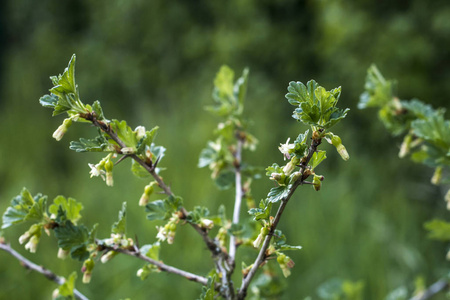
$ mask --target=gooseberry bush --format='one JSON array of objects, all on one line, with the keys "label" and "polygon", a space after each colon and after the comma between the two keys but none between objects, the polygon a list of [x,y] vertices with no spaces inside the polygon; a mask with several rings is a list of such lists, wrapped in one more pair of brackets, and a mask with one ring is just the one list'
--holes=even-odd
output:
[{"label": "gooseberry bush", "polygon": [[[261,268],[278,264],[284,276],[289,276],[294,264],[287,251],[297,250],[302,247],[289,245],[284,234],[278,228],[287,205],[300,186],[308,185],[319,192],[325,177],[315,172],[326,157],[326,150],[318,150],[323,141],[332,144],[344,160],[348,160],[349,156],[339,136],[329,130],[346,117],[348,109],[340,109],[336,106],[341,94],[341,87],[328,91],[313,80],[304,84],[300,82],[290,82],[286,99],[294,108],[292,117],[301,124],[307,126],[307,130],[278,146],[285,164],[274,163],[265,169],[270,189],[266,198],[255,204],[251,194],[252,180],[258,176],[259,168],[248,165],[243,159],[244,150],[256,151],[257,139],[248,132],[248,124],[243,115],[249,72],[246,68],[236,81],[233,70],[226,66],[221,67],[214,80],[213,104],[207,109],[221,120],[214,132],[214,139],[208,142],[200,154],[198,166],[210,168],[212,179],[219,188],[234,188],[235,194],[233,214],[232,218],[227,218],[223,204],[214,216],[207,207],[197,206],[176,194],[161,176],[165,148],[154,143],[158,127],[147,129],[142,125],[133,129],[124,121],[107,118],[99,101],[95,101],[91,106],[82,102],[75,79],[75,54],[61,75],[50,77],[53,87],[39,101],[42,106],[52,109],[53,116],[66,115],[62,123],[52,135],[59,142],[74,123],[89,125],[97,132],[96,138],[83,138],[70,142],[70,149],[76,152],[102,152],[105,156],[98,162],[89,164],[91,177],[101,177],[109,187],[114,185],[114,172],[123,165],[123,161],[131,161],[131,173],[149,182],[142,189],[142,197],[131,203],[124,202],[118,214],[118,220],[111,227],[111,236],[99,237],[97,233],[98,223],[90,229],[81,222],[82,203],[70,197],[58,196],[51,201],[43,194],[32,194],[25,188],[13,199],[3,215],[2,230],[25,222],[31,225],[18,239],[30,253],[37,252],[41,234],[54,235],[59,248],[57,256],[62,259],[69,257],[80,262],[83,283],[88,284],[100,262],[106,263],[118,255],[126,255],[142,261],[142,267],[134,272],[144,281],[151,273],[166,272],[198,283],[203,287],[199,289],[200,299],[243,299],[247,297],[250,285]],[[211,271],[201,276],[163,263],[165,244],[173,244],[179,226],[187,226],[196,231],[211,255]],[[65,279],[21,256],[2,238],[0,247],[18,259],[28,268],[39,272],[59,285],[52,297],[58,299],[87,299],[75,286],[77,275],[76,270]],[[127,208],[143,207],[148,221],[163,222],[153,240],[139,242],[127,233]],[[240,247],[249,247],[255,250],[255,260],[236,262],[236,254]],[[234,282],[231,277],[238,269],[241,274],[241,282]],[[248,218],[240,219],[240,214],[245,202]],[[263,287],[260,283],[252,292],[258,294]]]},{"label": "gooseberry bush", "polygon": [[[409,157],[413,162],[434,168],[434,173],[430,180],[431,184],[440,186],[446,203],[446,208],[450,211],[450,190],[443,189],[450,183],[449,169],[450,165],[450,120],[446,120],[444,116],[445,112],[444,108],[435,109],[430,105],[418,99],[402,100],[396,95],[396,81],[386,79],[374,64],[368,70],[365,85],[365,92],[360,96],[359,109],[377,108],[379,118],[385,127],[394,137],[403,136],[398,156],[402,158]],[[450,242],[450,225],[448,221],[436,218],[423,224],[425,228],[429,233],[429,238],[446,242]],[[450,272],[428,288],[424,286],[416,286],[415,296],[410,299],[427,299],[449,286]],[[446,255],[446,259],[450,261],[450,250]]]}]

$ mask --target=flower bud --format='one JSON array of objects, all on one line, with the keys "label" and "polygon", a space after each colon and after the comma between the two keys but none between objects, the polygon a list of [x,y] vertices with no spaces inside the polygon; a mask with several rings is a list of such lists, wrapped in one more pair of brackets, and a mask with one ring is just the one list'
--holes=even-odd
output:
[{"label": "flower bud", "polygon": [[202,220],[201,218],[200,224],[202,228],[207,229],[212,229],[214,225],[214,222],[213,221],[209,219],[203,218]]},{"label": "flower bud", "polygon": [[400,148],[399,154],[399,158],[403,158],[409,153],[411,146],[412,139],[412,135],[411,134],[407,134],[404,138]]},{"label": "flower bud", "polygon": [[93,269],[95,265],[94,261],[92,258],[88,258],[90,259],[85,260],[82,267],[81,271],[83,272],[83,278],[82,280],[85,284],[90,282],[92,274]]},{"label": "flower bud", "polygon": [[65,250],[61,248],[59,248],[57,256],[60,259],[66,259],[68,256],[70,252],[67,250]]},{"label": "flower bud", "polygon": [[155,181],[144,187],[144,192],[141,197],[139,201],[139,206],[144,206],[149,202],[149,198],[153,192],[154,190],[154,186],[156,183]]},{"label": "flower bud", "polygon": [[57,129],[53,134],[53,138],[54,138],[58,141],[60,141],[71,125],[72,123],[72,119],[70,118],[66,118],[63,122]]},{"label": "flower bud", "polygon": [[253,243],[253,245],[255,248],[259,248],[267,235],[269,233],[269,229],[266,227],[262,227],[260,231],[260,233]]},{"label": "flower bud", "polygon": [[106,184],[109,186],[113,186],[113,174],[112,172],[114,163],[113,165],[113,162],[109,159],[108,159],[105,164],[106,176]]},{"label": "flower bud", "polygon": [[117,255],[118,253],[114,251],[108,251],[108,252],[104,254],[101,258],[101,262],[104,263],[105,263],[109,261]]},{"label": "flower bud", "polygon": [[327,138],[327,141],[333,145],[334,146],[335,146],[342,159],[346,161],[349,159],[349,155],[339,136],[329,133],[332,135],[331,139]]},{"label": "flower bud", "polygon": [[287,277],[291,274],[290,269],[294,267],[295,264],[291,258],[282,253],[279,253],[277,257],[277,261],[279,264],[284,276]]},{"label": "flower bud", "polygon": [[125,147],[121,148],[121,150],[122,154],[129,155],[135,154],[136,152],[136,148],[132,147]]},{"label": "flower bud", "polygon": [[431,183],[435,185],[439,185],[441,182],[442,178],[442,174],[443,168],[441,166],[437,166],[439,167],[436,167],[435,171],[431,180]]},{"label": "flower bud", "polygon": [[290,162],[289,162],[283,167],[283,171],[286,176],[289,176],[294,171],[296,166],[292,162],[291,160]]},{"label": "flower bud", "polygon": [[449,189],[446,194],[445,196],[445,200],[447,203],[447,209],[450,210],[450,189]]},{"label": "flower bud", "polygon": [[321,187],[321,181],[325,180],[324,179],[324,177],[320,175],[314,175],[313,182],[313,188],[317,191],[319,191]]},{"label": "flower bud", "polygon": [[37,246],[39,242],[39,237],[37,235],[33,235],[25,246],[25,249],[30,251],[31,253],[35,253],[37,249]]},{"label": "flower bud", "polygon": [[141,126],[137,126],[135,130],[136,134],[136,137],[138,141],[142,139],[146,134],[146,132],[145,127]]}]

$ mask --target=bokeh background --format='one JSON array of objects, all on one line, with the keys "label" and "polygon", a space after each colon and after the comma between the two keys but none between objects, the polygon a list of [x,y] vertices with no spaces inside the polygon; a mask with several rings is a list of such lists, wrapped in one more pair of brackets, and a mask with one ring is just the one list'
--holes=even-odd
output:
[{"label": "bokeh background", "polygon": [[[5,0],[0,2],[0,209],[4,211],[12,198],[25,186],[33,193],[42,192],[52,198],[62,193],[84,203],[83,221],[89,227],[98,222],[100,236],[106,237],[123,201],[128,201],[128,233],[138,236],[141,244],[154,242],[155,224],[147,221],[138,201],[146,182],[132,176],[127,162],[115,169],[115,188],[109,188],[98,178],[90,179],[88,163],[96,163],[101,157],[94,154],[78,154],[68,149],[69,140],[96,135],[89,126],[73,126],[60,143],[50,137],[62,121],[61,117],[52,118],[50,110],[41,107],[37,101],[52,86],[48,76],[62,73],[73,53],[77,54],[77,80],[83,101],[87,104],[100,99],[107,118],[126,119],[130,125],[161,126],[156,142],[168,149],[162,165],[168,169],[163,174],[176,194],[183,196],[187,209],[206,204],[214,214],[220,203],[226,203],[231,216],[233,197],[232,191],[218,191],[212,183],[208,170],[196,168],[199,153],[209,139],[217,121],[202,108],[211,103],[212,81],[220,66],[226,63],[239,74],[245,66],[251,68],[245,115],[254,122],[250,130],[260,141],[257,152],[244,154],[244,159],[254,165],[265,167],[283,159],[276,148],[289,137],[295,138],[304,128],[290,117],[292,108],[284,98],[289,80],[305,81],[313,78],[328,89],[342,85],[341,107],[351,108],[347,119],[332,130],[341,136],[351,156],[350,162],[343,162],[331,147],[326,161],[319,167],[326,180],[319,194],[306,187],[298,191],[280,225],[290,244],[304,246],[301,251],[290,253],[296,264],[280,299],[320,299],[320,287],[343,279],[364,284],[363,299],[384,299],[389,293],[402,287],[411,291],[418,276],[430,284],[445,275],[448,267],[445,257],[447,245],[428,239],[422,223],[435,217],[447,218],[443,197],[446,190],[429,185],[432,170],[397,157],[401,139],[392,138],[383,128],[373,110],[359,111],[356,106],[363,89],[366,69],[374,62],[387,77],[398,79],[398,95],[403,99],[418,98],[438,107],[448,107],[450,88],[450,2],[413,0],[405,1],[371,0],[346,1],[242,0],[219,1],[103,0]],[[119,256],[109,263],[96,266],[91,285],[82,285],[80,272],[77,288],[91,299],[195,299],[200,293],[199,285],[170,274],[154,274],[143,282],[134,275],[142,263],[132,258]],[[48,299],[56,285],[39,274],[28,272],[6,253],[0,251],[0,299]],[[163,246],[163,262],[205,275],[212,266],[201,240],[190,228],[181,228],[173,246]],[[5,231],[5,237],[17,249],[33,260],[64,276],[81,267],[77,262],[56,260],[56,239],[43,237],[36,255],[27,253],[16,239],[28,226]],[[256,200],[264,198],[272,184],[265,177],[254,183],[253,193]],[[256,252],[244,251],[240,257],[250,263]]]}]

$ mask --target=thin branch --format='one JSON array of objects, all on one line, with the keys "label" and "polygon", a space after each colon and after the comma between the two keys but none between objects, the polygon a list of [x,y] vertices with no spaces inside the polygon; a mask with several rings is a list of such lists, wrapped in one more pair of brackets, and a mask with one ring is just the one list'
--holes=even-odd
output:
[{"label": "thin branch", "polygon": [[441,279],[433,284],[426,290],[419,294],[409,299],[412,300],[425,300],[430,298],[436,294],[440,292],[449,287],[449,280],[443,279]]},{"label": "thin branch", "polygon": [[[240,138],[238,138],[236,146],[236,150],[234,155],[235,159],[235,202],[233,216],[233,224],[239,224],[241,205],[243,195],[242,188],[242,178],[241,174],[240,165],[241,165],[243,140]],[[234,235],[230,235],[230,239],[229,254],[230,258],[234,261],[236,252],[236,240]]]},{"label": "thin branch", "polygon": [[306,179],[303,175],[312,156],[317,150],[317,147],[321,144],[321,139],[313,139],[311,143],[310,147],[308,151],[308,155],[302,160],[300,167],[300,171],[302,175],[292,186],[287,196],[282,200],[269,231],[265,239],[258,255],[254,262],[252,267],[246,277],[243,279],[241,287],[237,296],[237,299],[244,299],[246,296],[247,290],[252,280],[261,264],[263,264],[267,257],[266,252],[270,244],[271,239],[280,219],[289,200],[291,198],[298,186],[302,184],[304,179]]},{"label": "thin branch", "polygon": [[142,254],[138,251],[134,250],[130,250],[117,247],[99,245],[105,249],[116,252],[135,257],[148,263],[156,266],[162,271],[163,271],[181,276],[191,281],[197,282],[203,285],[207,285],[208,279],[204,277],[191,273],[163,263],[159,261],[150,258]]},{"label": "thin branch", "polygon": [[[150,173],[155,180],[166,195],[170,196],[174,196],[170,188],[156,172],[155,167],[152,163],[148,164],[138,156],[135,154],[133,154],[128,156],[130,157],[143,167],[146,171]],[[228,254],[222,251],[215,241],[209,237],[208,232],[197,224],[189,223],[202,237],[207,247],[211,252],[213,256],[223,255],[226,260],[228,260]],[[111,128],[109,125],[97,120],[94,114],[90,114],[83,116],[83,117],[92,122],[94,126],[98,127],[102,130],[109,135],[110,138],[114,141],[122,148],[126,147],[126,145],[117,135]],[[180,210],[185,217],[188,213],[186,209],[182,207]]]},{"label": "thin branch", "polygon": [[[24,257],[12,248],[11,248],[10,244],[0,243],[0,249],[5,251],[12,255],[18,260],[19,260],[23,267],[37,272],[42,274],[48,279],[60,285],[64,284],[65,278],[57,275],[51,271],[41,266],[37,265]],[[87,300],[89,299],[76,289],[74,287],[73,291],[74,295],[79,299],[83,300]]]}]

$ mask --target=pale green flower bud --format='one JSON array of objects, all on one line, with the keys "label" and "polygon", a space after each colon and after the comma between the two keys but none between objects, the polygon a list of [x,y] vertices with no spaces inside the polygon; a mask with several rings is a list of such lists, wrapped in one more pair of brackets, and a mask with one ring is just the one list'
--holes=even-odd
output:
[{"label": "pale green flower bud", "polygon": [[53,138],[55,138],[59,142],[72,124],[72,119],[70,118],[66,118],[63,122],[57,129],[53,134]]},{"label": "pale green flower bud", "polygon": [[450,189],[449,189],[446,194],[445,196],[445,200],[447,203],[447,209],[450,210]]},{"label": "pale green flower bud", "polygon": [[202,228],[208,229],[212,229],[214,225],[214,222],[212,220],[208,219],[204,219],[206,218],[202,219],[201,218],[200,224]]},{"label": "pale green flower bud", "polygon": [[108,159],[105,164],[106,176],[106,182],[107,186],[113,186],[113,174],[112,172],[114,163],[113,165],[113,162],[109,159]]},{"label": "pale green flower bud", "polygon": [[66,259],[70,253],[68,250],[65,250],[61,248],[59,248],[57,256],[60,259]]},{"label": "pale green flower bud", "polygon": [[108,251],[108,252],[104,254],[101,258],[101,262],[104,263],[105,263],[109,261],[117,255],[118,253],[114,251]]},{"label": "pale green flower bud", "polygon": [[279,264],[284,276],[287,277],[291,274],[291,273],[290,269],[294,267],[295,264],[291,258],[282,253],[277,256],[277,261]]},{"label": "pale green flower bud", "polygon": [[145,186],[144,191],[144,192],[141,197],[139,201],[139,206],[145,206],[149,201],[149,199],[154,190],[154,185],[158,184],[155,182],[151,182],[149,185]]},{"label": "pale green flower bud", "polygon": [[135,130],[136,134],[136,137],[138,141],[142,139],[146,134],[146,131],[144,126],[137,126]]},{"label": "pale green flower bud", "polygon": [[91,278],[92,276],[92,272],[95,265],[94,260],[91,258],[88,259],[84,261],[84,262],[81,270],[83,274],[83,278],[82,280],[84,284],[90,283]]},{"label": "pale green flower bud", "polygon": [[129,155],[135,154],[136,152],[136,148],[132,147],[125,147],[121,149],[122,154]]},{"label": "pale green flower bud", "polygon": [[343,145],[340,137],[331,133],[329,134],[332,135],[331,139],[327,137],[326,140],[334,146],[335,146],[342,159],[346,161],[349,159],[349,155],[344,145]]},{"label": "pale green flower bud", "polygon": [[404,138],[400,148],[399,154],[399,158],[403,158],[409,153],[411,146],[412,139],[412,135],[411,134],[407,134]]},{"label": "pale green flower bud", "polygon": [[253,243],[253,245],[255,248],[259,248],[267,235],[269,233],[269,229],[266,227],[262,227],[260,231],[260,233]]},{"label": "pale green flower bud", "polygon": [[35,253],[37,249],[37,246],[39,242],[39,237],[37,235],[33,235],[25,246],[25,249],[30,251],[31,253]]},{"label": "pale green flower bud", "polygon": [[283,167],[283,171],[286,176],[289,176],[294,171],[296,166],[292,162],[291,160],[290,162],[289,162]]},{"label": "pale green flower bud", "polygon": [[318,175],[314,175],[313,182],[313,188],[317,191],[319,191],[321,187],[321,181],[325,180],[324,179],[324,176]]},{"label": "pale green flower bud", "polygon": [[437,166],[439,167],[436,167],[435,171],[431,180],[431,183],[435,185],[439,185],[441,182],[442,178],[442,174],[443,168],[441,166]]}]

